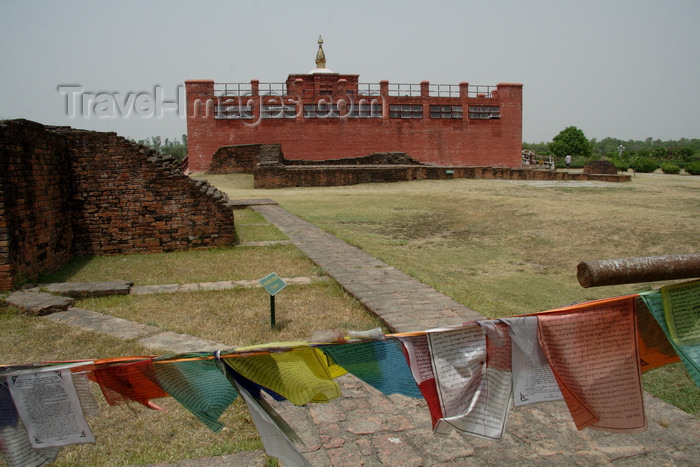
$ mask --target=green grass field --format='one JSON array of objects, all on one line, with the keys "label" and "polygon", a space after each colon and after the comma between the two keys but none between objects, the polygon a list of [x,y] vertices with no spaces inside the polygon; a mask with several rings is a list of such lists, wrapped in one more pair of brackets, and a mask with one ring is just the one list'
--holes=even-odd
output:
[{"label": "green grass field", "polygon": [[[199,175],[233,198],[271,198],[290,211],[487,316],[494,318],[538,312],[580,302],[616,296],[665,284],[661,283],[620,285],[585,289],[578,284],[575,267],[581,261],[700,252],[700,177],[639,173],[626,183],[551,182],[518,182],[466,179],[438,181],[431,180],[336,187],[253,190],[251,175]],[[679,363],[644,374],[646,390],[691,413],[700,414],[700,391]]]},{"label": "green grass field", "polygon": [[627,293],[647,284],[582,289],[576,279],[576,267],[579,261],[698,252],[700,248],[700,177],[656,174],[639,174],[629,183],[556,183],[461,179],[440,181],[431,180],[341,187],[253,190],[251,175],[213,175],[205,178],[233,198],[272,198],[284,207],[329,232],[434,287],[458,301],[490,317],[496,317],[541,311],[572,303]]}]

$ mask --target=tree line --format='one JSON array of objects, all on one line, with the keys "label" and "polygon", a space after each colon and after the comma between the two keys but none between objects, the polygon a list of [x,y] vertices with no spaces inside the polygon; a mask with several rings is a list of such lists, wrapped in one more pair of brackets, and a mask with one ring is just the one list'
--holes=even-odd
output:
[{"label": "tree line", "polygon": [[168,138],[163,139],[159,136],[148,137],[137,141],[133,139],[130,139],[132,142],[146,146],[166,155],[171,155],[178,161],[182,161],[187,155],[187,135],[183,134],[180,141],[177,137],[171,140]]},{"label": "tree line", "polygon": [[574,126],[569,126],[563,130],[548,143],[523,143],[523,149],[533,150],[540,155],[549,155],[554,156],[557,167],[565,167],[564,159],[567,154],[572,156],[571,168],[581,168],[590,161],[603,159],[611,161],[621,171],[632,169],[639,172],[652,172],[660,168],[665,173],[678,173],[682,170],[692,174],[700,174],[700,139],[685,139],[663,141],[659,139],[647,138],[643,141],[635,140],[623,140],[611,137],[607,137],[599,141],[595,139],[588,140],[582,130]]}]

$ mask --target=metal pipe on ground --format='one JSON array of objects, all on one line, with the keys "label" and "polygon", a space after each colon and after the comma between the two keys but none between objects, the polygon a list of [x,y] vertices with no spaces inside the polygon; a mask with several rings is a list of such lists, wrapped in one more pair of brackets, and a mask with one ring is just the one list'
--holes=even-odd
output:
[{"label": "metal pipe on ground", "polygon": [[601,286],[684,279],[700,277],[700,254],[671,255],[661,256],[618,259],[580,262],[577,267],[577,275],[580,285],[585,288]]}]

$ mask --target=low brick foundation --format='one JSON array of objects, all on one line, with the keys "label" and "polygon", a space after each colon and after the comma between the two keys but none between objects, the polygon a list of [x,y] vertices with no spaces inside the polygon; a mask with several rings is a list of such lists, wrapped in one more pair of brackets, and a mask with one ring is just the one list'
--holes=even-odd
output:
[{"label": "low brick foundation", "polygon": [[[222,147],[217,151],[209,173],[254,173],[254,188],[312,187],[321,186],[339,186],[375,182],[391,182],[426,179],[479,178],[517,180],[594,180],[614,182],[629,181],[631,176],[626,175],[592,173],[577,173],[540,170],[528,167],[519,168],[497,167],[451,167],[422,164],[403,152],[381,152],[357,157],[318,161],[291,159],[286,159],[279,144],[252,144]],[[605,168],[596,166],[597,170],[601,171]]]},{"label": "low brick foundation", "polygon": [[343,166],[356,166],[407,165],[411,166],[418,165],[424,165],[403,152],[381,152],[369,154],[365,156],[361,156],[350,158],[343,158],[331,160],[315,161],[292,159],[283,159],[282,164],[290,166],[297,166],[301,165],[308,166],[313,165],[320,166],[324,165]]},{"label": "low brick foundation", "polygon": [[0,121],[0,289],[5,290],[57,269],[75,255],[97,255],[159,252],[226,245],[235,243],[234,220],[228,197],[203,181],[196,181],[182,174],[173,159],[111,133],[77,130],[66,127],[51,127],[24,120]]},{"label": "low brick foundation", "polygon": [[254,168],[254,188],[312,187],[317,186],[339,186],[375,182],[390,182],[429,179],[473,178],[513,180],[591,180],[611,182],[631,181],[630,175],[601,175],[541,170],[526,168],[484,167],[442,167],[422,165],[394,166],[389,165],[377,166],[301,166],[259,165]]},{"label": "low brick foundation", "polygon": [[608,175],[616,175],[618,171],[616,167],[612,162],[605,160],[599,160],[590,162],[583,167],[583,173],[587,174]]}]

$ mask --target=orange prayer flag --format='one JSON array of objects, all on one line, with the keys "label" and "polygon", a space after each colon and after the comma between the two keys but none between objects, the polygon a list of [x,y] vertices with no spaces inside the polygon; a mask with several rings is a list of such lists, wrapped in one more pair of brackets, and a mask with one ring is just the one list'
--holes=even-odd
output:
[{"label": "orange prayer flag", "polygon": [[635,295],[597,301],[562,309],[557,312],[538,315],[538,331],[540,342],[578,429],[589,427],[611,431],[637,432],[645,430],[646,422],[644,413],[641,374],[639,363],[637,324],[634,303]]},{"label": "orange prayer flag", "polygon": [[151,365],[151,359],[134,362],[113,364],[96,368],[88,377],[99,384],[105,398],[110,405],[114,405],[128,401],[134,401],[153,409],[162,409],[150,400],[169,396],[154,380]]}]

